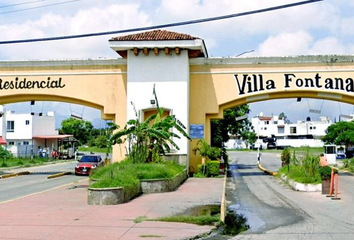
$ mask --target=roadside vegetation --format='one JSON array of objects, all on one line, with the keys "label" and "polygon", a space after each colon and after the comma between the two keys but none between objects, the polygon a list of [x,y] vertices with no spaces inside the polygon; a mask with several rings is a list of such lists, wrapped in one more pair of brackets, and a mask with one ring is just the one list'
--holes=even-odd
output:
[{"label": "roadside vegetation", "polygon": [[317,154],[317,150],[313,148],[313,151],[310,151],[311,148],[307,148],[304,156],[302,151],[299,155],[295,149],[285,148],[281,153],[282,168],[278,172],[278,176],[284,175],[293,180],[297,182],[302,183],[317,184],[322,182],[320,171],[319,162],[319,154]]},{"label": "roadside vegetation", "polygon": [[0,168],[17,167],[29,167],[42,165],[50,163],[54,163],[54,160],[50,158],[32,158],[34,159],[28,158],[21,158],[23,157],[17,158],[11,157],[9,158],[2,158],[0,161]]},{"label": "roadside vegetation", "polygon": [[349,171],[352,172],[354,172],[354,158],[350,158],[352,159],[344,159],[343,162],[343,168],[344,168]]},{"label": "roadside vegetation", "polygon": [[37,157],[31,158],[30,156],[28,157],[21,157],[17,158],[13,156],[10,152],[1,146],[0,147],[0,168],[19,167],[28,167],[41,165],[49,163],[53,163],[55,161],[51,158],[47,158],[43,157],[41,158]]},{"label": "roadside vegetation", "polygon": [[172,162],[156,163],[147,164],[145,163],[139,163],[135,164],[128,160],[124,160],[126,161],[119,162],[100,168],[95,169],[89,177],[93,180],[98,180],[89,187],[96,188],[103,188],[118,187],[129,188],[129,186],[134,187],[137,183],[138,185],[140,180],[159,179],[166,179],[171,178],[180,173],[184,170],[184,166],[179,165]]},{"label": "roadside vegetation", "polygon": [[78,148],[78,151],[81,152],[86,152],[101,153],[107,153],[107,147],[102,148],[94,146],[92,147],[84,146],[82,146]]}]

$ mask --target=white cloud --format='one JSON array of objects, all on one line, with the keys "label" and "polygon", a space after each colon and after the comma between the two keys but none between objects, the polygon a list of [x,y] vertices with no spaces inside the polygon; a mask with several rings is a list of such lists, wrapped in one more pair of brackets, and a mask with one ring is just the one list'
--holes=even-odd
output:
[{"label": "white cloud", "polygon": [[301,31],[300,32],[290,33],[282,33],[276,36],[272,36],[265,40],[260,46],[257,53],[262,56],[277,56],[296,55],[307,54],[309,47],[313,40],[311,36],[307,32]]},{"label": "white cloud", "polygon": [[342,32],[345,35],[349,36],[353,36],[354,34],[352,26],[354,25],[354,17],[349,17],[351,18],[346,18],[342,19],[341,24],[340,22],[339,28]]},{"label": "white cloud", "polygon": [[[144,25],[150,25],[147,14],[138,11],[139,5],[135,4],[122,4],[118,5],[111,5],[104,8],[93,8],[79,11],[73,16],[69,16],[54,14],[46,14],[34,21],[27,21],[22,23],[0,26],[0,31],[8,34],[2,39],[24,39],[50,37],[108,31],[129,28]],[[56,41],[36,43],[5,45],[0,45],[0,53],[3,59],[12,59],[73,58],[99,57],[103,55],[117,56],[109,47],[108,41],[112,36],[104,36],[102,37],[95,37],[70,40]]]},{"label": "white cloud", "polygon": [[309,50],[308,54],[315,55],[321,55],[340,54],[347,54],[346,47],[342,45],[338,39],[334,37],[330,37],[328,38],[322,39],[315,42],[310,50]]}]

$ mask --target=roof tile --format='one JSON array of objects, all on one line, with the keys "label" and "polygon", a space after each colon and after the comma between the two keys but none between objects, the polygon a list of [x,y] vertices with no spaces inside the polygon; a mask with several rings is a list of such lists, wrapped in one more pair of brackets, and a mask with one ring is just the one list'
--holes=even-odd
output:
[{"label": "roof tile", "polygon": [[136,34],[129,35],[118,37],[111,38],[110,41],[155,41],[174,40],[194,40],[199,39],[199,38],[191,36],[191,35],[174,32],[163,30],[153,30],[155,31],[144,32]]}]

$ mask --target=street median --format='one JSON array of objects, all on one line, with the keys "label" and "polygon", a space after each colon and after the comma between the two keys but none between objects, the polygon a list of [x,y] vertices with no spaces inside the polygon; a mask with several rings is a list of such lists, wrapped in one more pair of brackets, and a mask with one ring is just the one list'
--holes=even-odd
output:
[{"label": "street median", "polygon": [[31,173],[29,171],[25,171],[23,172],[13,173],[1,175],[0,177],[1,179],[6,178],[14,177],[23,175],[27,175]]}]

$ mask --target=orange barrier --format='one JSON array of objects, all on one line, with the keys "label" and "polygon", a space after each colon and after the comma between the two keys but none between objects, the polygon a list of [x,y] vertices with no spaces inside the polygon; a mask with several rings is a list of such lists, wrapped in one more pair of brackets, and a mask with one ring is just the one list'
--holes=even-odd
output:
[{"label": "orange barrier", "polygon": [[[332,168],[331,174],[330,191],[329,195],[327,195],[327,197],[331,197],[332,200],[339,200],[342,199],[337,197],[338,195],[338,174],[334,174],[334,168]],[[335,195],[333,198],[333,191],[335,191]],[[334,185],[335,183],[335,187]]]},{"label": "orange barrier", "polygon": [[332,197],[333,193],[334,183],[334,168],[332,168],[331,175],[330,190],[330,192],[328,196],[326,197]]},{"label": "orange barrier", "polygon": [[337,197],[338,191],[338,174],[336,174],[334,175],[335,189],[335,197],[331,198],[333,200],[339,200],[342,199]]}]

